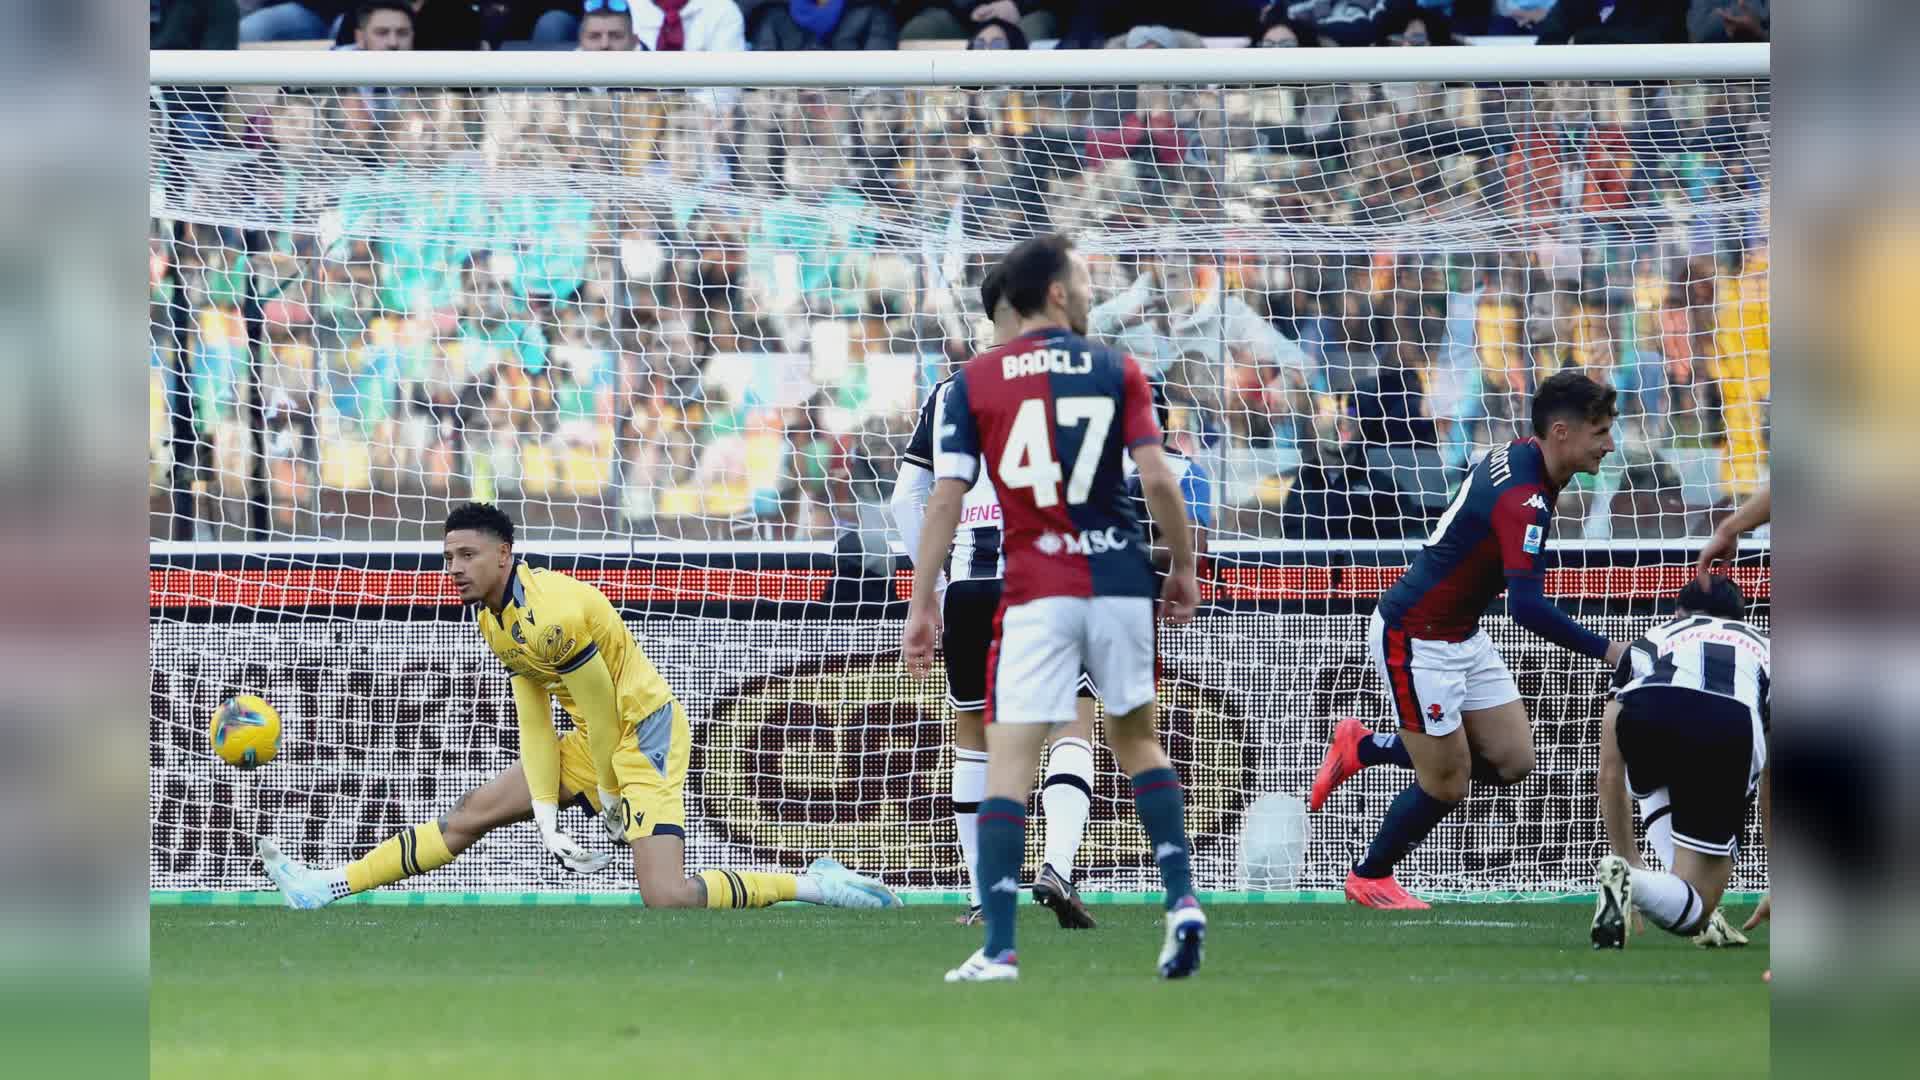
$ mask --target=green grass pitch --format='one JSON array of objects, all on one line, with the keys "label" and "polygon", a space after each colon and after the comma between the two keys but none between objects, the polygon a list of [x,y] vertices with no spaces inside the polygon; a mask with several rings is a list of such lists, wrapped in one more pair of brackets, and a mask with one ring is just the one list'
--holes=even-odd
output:
[{"label": "green grass pitch", "polygon": [[1761,1076],[1769,1069],[1768,931],[1763,926],[1746,949],[1707,952],[1653,930],[1619,953],[1590,950],[1585,904],[1447,904],[1427,913],[1376,912],[1333,904],[1213,904],[1205,965],[1195,979],[1165,984],[1152,975],[1161,933],[1157,906],[1100,905],[1097,931],[1061,932],[1044,910],[1022,905],[1019,984],[946,986],[940,976],[979,944],[979,931],[951,925],[958,908],[919,906],[888,912],[833,911],[790,905],[762,912],[653,912],[625,906],[488,907],[343,905],[313,913],[265,907],[154,906],[151,913],[151,1076],[166,1078],[514,1078],[582,1076],[791,1080],[802,1077],[1195,1077]]}]

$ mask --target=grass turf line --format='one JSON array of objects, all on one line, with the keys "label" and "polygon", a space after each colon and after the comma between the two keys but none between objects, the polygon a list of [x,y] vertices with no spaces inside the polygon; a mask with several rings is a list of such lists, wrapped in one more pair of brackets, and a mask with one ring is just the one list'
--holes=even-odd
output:
[{"label": "grass turf line", "polygon": [[1020,984],[946,987],[939,976],[979,944],[979,931],[952,926],[957,907],[864,913],[791,906],[763,912],[662,912],[606,907],[337,906],[317,913],[260,907],[169,906],[152,910],[151,1075],[155,1077],[414,1078],[445,1075],[519,1080],[582,1068],[679,1077],[968,1077],[988,1072],[1109,1078],[1364,1075],[1750,1076],[1765,1073],[1769,1043],[1766,930],[1747,949],[1709,952],[1654,930],[1618,954],[1590,950],[1585,909],[1569,905],[1448,905],[1420,914],[1317,905],[1226,905],[1212,910],[1206,964],[1197,979],[1166,985],[1151,974],[1161,935],[1157,909],[1125,904],[1103,909],[1098,931],[1060,932],[1047,912],[1022,905]]}]

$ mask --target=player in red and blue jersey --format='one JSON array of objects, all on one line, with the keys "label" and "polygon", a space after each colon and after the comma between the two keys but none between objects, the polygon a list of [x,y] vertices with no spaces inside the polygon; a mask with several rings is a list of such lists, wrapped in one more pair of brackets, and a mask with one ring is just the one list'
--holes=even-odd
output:
[{"label": "player in red and blue jersey", "polygon": [[1534,436],[1499,447],[1475,464],[1407,572],[1382,596],[1370,622],[1369,647],[1402,730],[1394,735],[1372,735],[1359,719],[1342,720],[1315,780],[1308,807],[1317,811],[1340,783],[1371,764],[1393,764],[1416,770],[1416,781],[1394,799],[1364,859],[1346,877],[1346,897],[1359,904],[1382,909],[1427,909],[1396,882],[1392,870],[1467,795],[1469,779],[1501,785],[1517,784],[1531,772],[1535,761],[1529,721],[1512,676],[1478,621],[1503,590],[1514,621],[1552,643],[1613,665],[1624,648],[1580,626],[1544,596],[1547,540],[1558,495],[1575,473],[1596,473],[1613,446],[1616,392],[1577,372],[1563,371],[1542,382],[1532,404]]},{"label": "player in red and blue jersey", "polygon": [[1079,672],[1088,670],[1106,703],[1108,743],[1119,766],[1132,777],[1136,808],[1166,888],[1166,930],[1158,966],[1163,977],[1188,976],[1199,966],[1206,919],[1192,893],[1182,786],[1156,736],[1153,637],[1155,573],[1123,474],[1122,454],[1132,455],[1149,509],[1172,556],[1161,599],[1168,621],[1188,622],[1197,602],[1194,545],[1178,481],[1166,463],[1146,376],[1130,357],[1086,340],[1092,286],[1086,266],[1065,235],[1023,241],[1004,258],[1005,294],[1021,320],[1015,337],[973,359],[953,378],[941,400],[936,432],[935,485],[923,521],[903,653],[912,671],[929,672],[941,622],[934,588],[964,500],[983,463],[999,497],[1005,534],[1006,578],[988,665],[987,724],[988,778],[978,817],[979,873],[987,931],[985,946],[947,974],[948,982],[1015,980],[1014,920],[1024,848],[1025,806],[1048,725],[1073,721]]}]

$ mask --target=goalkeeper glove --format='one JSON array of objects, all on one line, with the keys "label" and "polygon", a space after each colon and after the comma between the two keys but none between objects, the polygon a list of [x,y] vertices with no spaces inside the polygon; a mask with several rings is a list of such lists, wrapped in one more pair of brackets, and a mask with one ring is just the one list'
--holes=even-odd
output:
[{"label": "goalkeeper glove", "polygon": [[629,842],[626,835],[627,829],[630,819],[630,809],[625,799],[617,792],[599,789],[598,793],[602,810],[600,817],[611,842],[618,847],[626,846]]},{"label": "goalkeeper glove", "polygon": [[591,854],[558,829],[557,821],[557,806],[553,803],[533,802],[533,815],[544,845],[562,867],[573,873],[590,874],[605,868],[612,860],[611,854]]}]

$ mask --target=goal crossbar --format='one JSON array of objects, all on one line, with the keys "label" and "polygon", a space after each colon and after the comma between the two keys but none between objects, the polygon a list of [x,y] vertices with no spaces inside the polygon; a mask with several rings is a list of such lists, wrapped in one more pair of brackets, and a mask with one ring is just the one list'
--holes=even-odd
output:
[{"label": "goal crossbar", "polygon": [[544,52],[152,51],[149,82],[159,85],[446,86],[543,87],[555,84],[679,87],[761,86],[820,87],[1023,85],[1083,86],[1122,83],[1193,83],[1371,81],[1504,81],[1708,78],[1764,78],[1770,74],[1770,44],[1289,50],[1242,49],[870,52],[851,62],[842,54],[821,52],[669,53],[550,53]]}]

